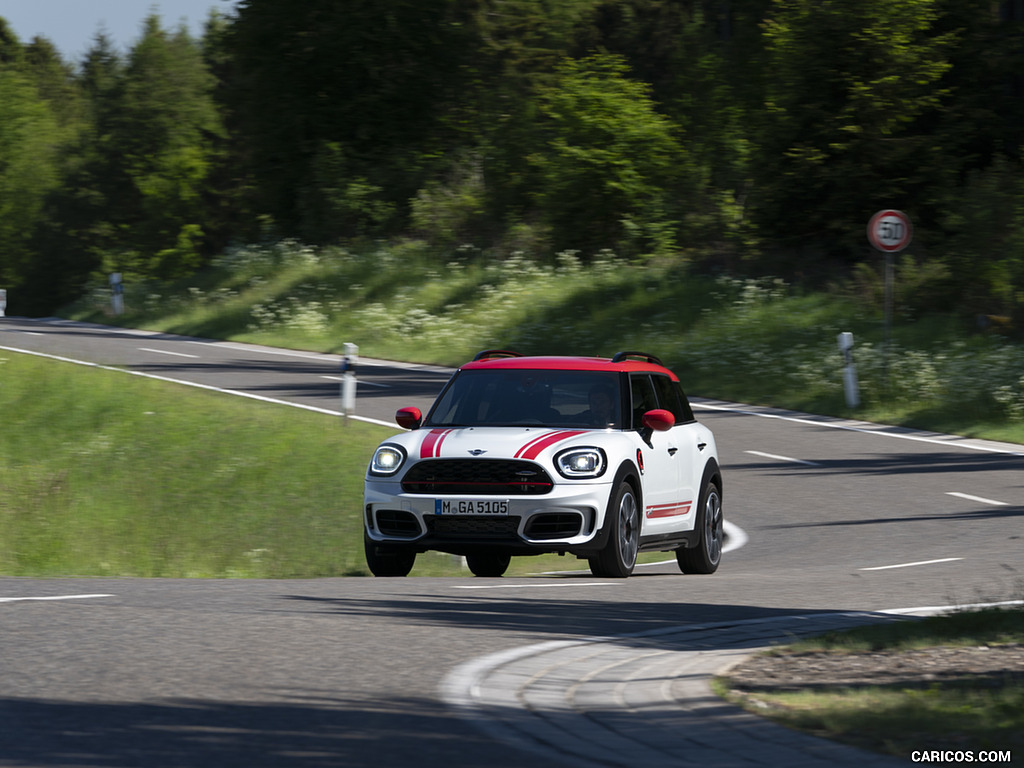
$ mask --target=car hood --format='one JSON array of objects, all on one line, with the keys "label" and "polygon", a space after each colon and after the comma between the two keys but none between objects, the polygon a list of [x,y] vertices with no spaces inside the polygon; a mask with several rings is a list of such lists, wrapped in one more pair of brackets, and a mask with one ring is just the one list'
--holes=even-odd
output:
[{"label": "car hood", "polygon": [[544,452],[564,447],[587,435],[592,435],[597,430],[562,428],[529,427],[466,427],[462,428],[424,428],[402,435],[400,439],[392,442],[400,442],[414,460],[441,458],[465,458],[472,457],[533,460],[537,460]]}]

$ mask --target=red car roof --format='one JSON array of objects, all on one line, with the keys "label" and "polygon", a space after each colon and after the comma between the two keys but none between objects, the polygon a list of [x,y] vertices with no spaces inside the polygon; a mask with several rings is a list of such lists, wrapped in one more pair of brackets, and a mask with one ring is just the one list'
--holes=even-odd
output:
[{"label": "red car roof", "polygon": [[629,359],[615,362],[608,358],[561,356],[518,356],[482,359],[467,363],[460,367],[465,370],[490,369],[521,370],[521,369],[546,370],[631,372],[646,372],[666,374],[674,381],[679,381],[672,371],[660,365],[645,361]]}]

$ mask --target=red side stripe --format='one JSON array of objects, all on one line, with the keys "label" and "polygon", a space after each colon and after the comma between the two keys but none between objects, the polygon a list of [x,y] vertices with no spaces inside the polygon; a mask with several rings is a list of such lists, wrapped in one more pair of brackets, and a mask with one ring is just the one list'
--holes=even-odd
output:
[{"label": "red side stripe", "polygon": [[429,433],[421,445],[420,454],[420,459],[439,457],[442,443],[449,434],[455,430],[449,429],[433,429]]},{"label": "red side stripe", "polygon": [[646,509],[646,518],[659,518],[685,515],[689,513],[692,506],[692,502],[688,502],[665,504],[648,506]]},{"label": "red side stripe", "polygon": [[580,434],[584,434],[586,430],[563,430],[540,435],[527,443],[515,454],[515,458],[522,458],[530,460],[534,459],[544,450],[552,445]]}]

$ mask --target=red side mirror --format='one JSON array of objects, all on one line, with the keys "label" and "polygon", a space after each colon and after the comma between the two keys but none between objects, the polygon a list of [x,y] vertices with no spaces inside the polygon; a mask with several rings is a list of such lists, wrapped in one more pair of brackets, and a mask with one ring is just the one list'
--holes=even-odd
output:
[{"label": "red side mirror", "polygon": [[675,417],[670,411],[663,409],[655,409],[645,413],[642,418],[642,425],[655,431],[669,431],[675,424]]},{"label": "red side mirror", "polygon": [[422,414],[419,408],[415,407],[403,407],[396,412],[395,418],[398,425],[405,429],[412,430],[418,429],[422,421]]}]

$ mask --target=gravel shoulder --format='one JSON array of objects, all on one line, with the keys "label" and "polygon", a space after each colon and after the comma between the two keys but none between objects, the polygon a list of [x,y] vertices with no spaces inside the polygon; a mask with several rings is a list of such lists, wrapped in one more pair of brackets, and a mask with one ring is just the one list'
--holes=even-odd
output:
[{"label": "gravel shoulder", "polygon": [[1014,681],[1024,681],[1024,644],[960,647],[941,646],[904,651],[856,652],[778,652],[756,655],[728,669],[723,675],[729,682],[729,688],[742,693],[752,693],[768,691],[797,691],[830,688],[875,685],[926,686],[935,683],[965,683],[998,686]]}]

